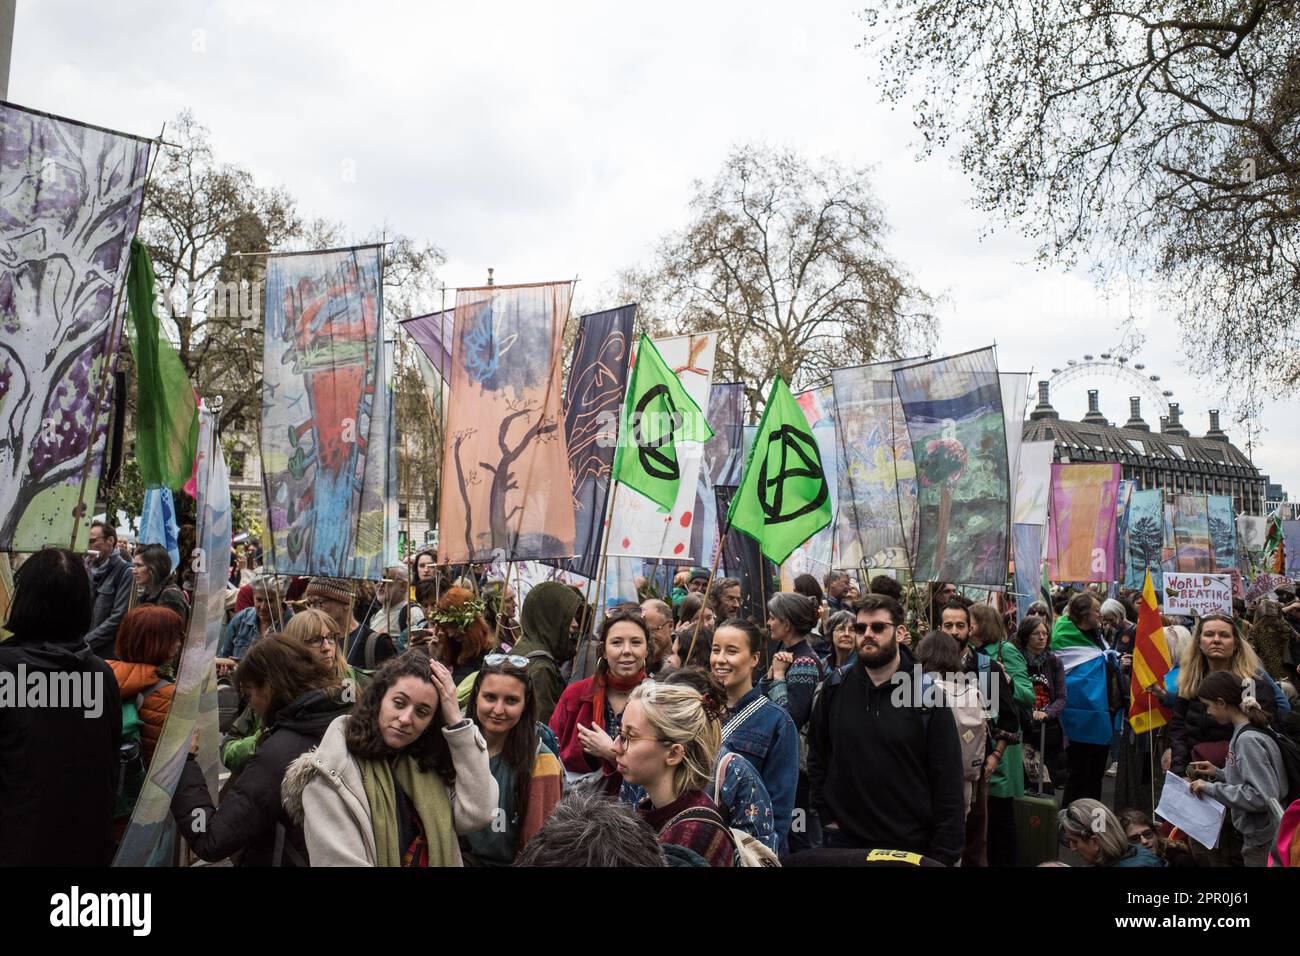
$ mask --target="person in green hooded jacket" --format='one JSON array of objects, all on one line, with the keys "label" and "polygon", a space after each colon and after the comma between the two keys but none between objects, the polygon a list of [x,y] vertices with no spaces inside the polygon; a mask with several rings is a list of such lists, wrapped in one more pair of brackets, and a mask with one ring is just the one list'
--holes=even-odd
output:
[{"label": "person in green hooded jacket", "polygon": [[[988,780],[988,862],[990,866],[1015,866],[1017,861],[1016,828],[1014,812],[1014,798],[1024,795],[1023,744],[1015,743],[1007,746]],[[1012,701],[999,701],[1000,708],[1010,707],[1023,714],[1032,712],[1035,701],[1033,686],[1023,654],[1007,639],[1002,616],[992,606],[976,604],[969,607],[970,621],[969,644],[994,661],[999,661],[1011,684]]]},{"label": "person in green hooded jacket", "polygon": [[536,721],[547,724],[566,685],[559,669],[564,663],[574,657],[576,650],[572,629],[574,619],[582,604],[582,599],[572,587],[557,581],[544,581],[532,587],[525,598],[520,614],[520,626],[523,636],[510,653],[529,658],[528,673],[533,687],[536,704]]}]

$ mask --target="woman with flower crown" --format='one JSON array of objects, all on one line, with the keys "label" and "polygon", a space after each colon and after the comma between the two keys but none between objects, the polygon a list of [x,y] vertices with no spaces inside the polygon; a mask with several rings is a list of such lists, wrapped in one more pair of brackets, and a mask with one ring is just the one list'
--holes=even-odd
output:
[{"label": "woman with flower crown", "polygon": [[[483,616],[485,604],[468,589],[453,587],[444,591],[429,615],[433,631],[433,640],[429,647],[434,657],[451,670],[454,681],[458,684],[479,670],[485,656],[497,649],[494,637]],[[413,631],[412,638],[419,636]]]}]

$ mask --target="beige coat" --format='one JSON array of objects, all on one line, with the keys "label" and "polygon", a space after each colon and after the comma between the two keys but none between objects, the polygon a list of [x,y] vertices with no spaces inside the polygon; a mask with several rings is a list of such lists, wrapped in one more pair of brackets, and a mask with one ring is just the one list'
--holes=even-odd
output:
[{"label": "beige coat", "polygon": [[[377,858],[371,813],[358,764],[346,747],[344,730],[348,715],[333,720],[317,749],[303,755],[289,767],[282,784],[282,804],[293,819],[302,821],[311,867],[345,866],[375,867]],[[469,724],[454,730],[441,730],[450,748],[457,781],[449,794],[454,829],[459,834],[473,833],[491,824],[500,798],[497,782],[491,774],[486,742],[476,726]],[[454,852],[459,862],[460,854],[458,846]]]}]

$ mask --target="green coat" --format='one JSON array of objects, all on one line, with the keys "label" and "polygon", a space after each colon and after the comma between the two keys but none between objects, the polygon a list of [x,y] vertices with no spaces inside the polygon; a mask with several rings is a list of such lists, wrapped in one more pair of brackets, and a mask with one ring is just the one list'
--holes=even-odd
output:
[{"label": "green coat", "polygon": [[[1001,662],[1011,682],[1013,691],[1013,703],[1022,714],[1032,711],[1035,700],[1034,690],[1023,655],[1013,644],[1005,640],[998,645],[988,645],[981,650],[993,659]],[[990,797],[1015,797],[1024,795],[1023,746],[1018,744],[1007,748],[996,770],[990,778],[988,792]]]}]

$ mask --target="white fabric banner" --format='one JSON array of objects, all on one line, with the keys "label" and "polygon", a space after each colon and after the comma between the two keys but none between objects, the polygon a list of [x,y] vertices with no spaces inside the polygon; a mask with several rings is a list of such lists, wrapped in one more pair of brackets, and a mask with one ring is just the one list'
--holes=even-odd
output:
[{"label": "white fabric banner", "polygon": [[[678,495],[671,510],[665,515],[656,503],[622,484],[616,485],[607,552],[610,557],[641,557],[701,561],[705,556],[690,553],[691,535],[698,477],[703,455],[704,444],[700,442],[682,442],[675,446],[681,474]],[[668,367],[672,369],[687,392],[701,409],[707,410],[716,346],[715,332],[655,340],[654,344]]]}]

